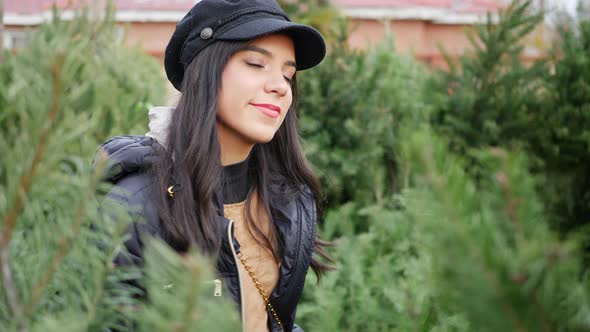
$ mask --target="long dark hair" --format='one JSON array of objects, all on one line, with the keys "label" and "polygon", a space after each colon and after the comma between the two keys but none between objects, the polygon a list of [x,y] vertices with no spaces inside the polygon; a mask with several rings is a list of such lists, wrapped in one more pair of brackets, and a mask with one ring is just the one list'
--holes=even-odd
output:
[{"label": "long dark hair", "polygon": [[[185,251],[194,244],[203,252],[215,256],[220,248],[223,235],[222,225],[216,222],[216,194],[221,182],[223,168],[220,162],[220,148],[216,127],[216,111],[223,70],[230,57],[247,46],[247,42],[227,42],[219,41],[202,50],[191,62],[185,70],[185,76],[181,86],[182,95],[172,116],[168,129],[166,148],[162,150],[154,169],[158,183],[158,205],[163,234],[176,250]],[[250,174],[253,182],[246,199],[246,217],[248,229],[257,241],[271,252],[278,262],[282,249],[273,222],[270,235],[266,236],[254,221],[250,207],[254,194],[258,196],[260,211],[271,217],[269,198],[296,192],[304,187],[308,187],[315,199],[319,219],[322,213],[322,196],[319,184],[302,151],[296,125],[297,117],[296,111],[297,99],[296,79],[292,80],[293,102],[283,122],[271,142],[255,145],[250,158]],[[314,257],[311,266],[319,279],[324,271],[329,270],[331,266]],[[330,243],[317,239],[313,252],[331,263],[332,261],[323,248]],[[166,188],[175,184],[180,186],[172,199],[168,196]],[[281,182],[281,192],[276,192],[279,187],[272,185]]]}]

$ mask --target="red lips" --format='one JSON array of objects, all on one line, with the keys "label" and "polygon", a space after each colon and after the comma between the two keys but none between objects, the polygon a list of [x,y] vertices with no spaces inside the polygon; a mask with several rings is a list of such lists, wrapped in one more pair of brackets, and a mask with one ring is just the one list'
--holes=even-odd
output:
[{"label": "red lips", "polygon": [[251,104],[261,111],[264,114],[271,118],[275,118],[279,117],[281,110],[281,108],[275,105],[271,104]]},{"label": "red lips", "polygon": [[251,104],[254,106],[267,108],[273,111],[279,112],[279,113],[281,112],[281,108],[278,106],[271,104]]}]

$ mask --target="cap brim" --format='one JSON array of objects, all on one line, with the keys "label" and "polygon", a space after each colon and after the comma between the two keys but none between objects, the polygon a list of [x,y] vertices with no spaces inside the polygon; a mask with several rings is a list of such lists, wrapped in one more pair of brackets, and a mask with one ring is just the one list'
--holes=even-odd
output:
[{"label": "cap brim", "polygon": [[322,35],[312,27],[283,20],[272,18],[259,18],[241,24],[222,33],[215,38],[218,40],[237,41],[242,40],[248,40],[276,33],[283,33],[291,37],[294,42],[297,70],[303,70],[311,68],[321,63],[326,53],[326,47]]}]

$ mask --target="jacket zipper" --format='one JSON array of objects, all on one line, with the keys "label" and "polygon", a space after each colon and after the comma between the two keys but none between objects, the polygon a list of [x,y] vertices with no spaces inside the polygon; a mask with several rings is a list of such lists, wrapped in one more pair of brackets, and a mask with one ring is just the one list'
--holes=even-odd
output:
[{"label": "jacket zipper", "polygon": [[214,297],[219,297],[221,296],[222,288],[222,281],[219,279],[215,279],[214,281],[213,279],[214,287]]},{"label": "jacket zipper", "polygon": [[246,332],[246,324],[245,305],[243,291],[242,278],[240,272],[237,255],[232,238],[233,220],[230,221],[228,228],[228,237],[233,256],[237,271],[238,275],[239,284],[240,290],[241,312],[242,324],[242,332]]}]

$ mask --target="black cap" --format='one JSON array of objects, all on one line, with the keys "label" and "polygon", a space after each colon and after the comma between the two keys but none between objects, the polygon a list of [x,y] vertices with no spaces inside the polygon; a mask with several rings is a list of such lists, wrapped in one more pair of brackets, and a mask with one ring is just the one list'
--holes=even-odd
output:
[{"label": "black cap", "polygon": [[323,38],[319,32],[312,27],[291,22],[288,17],[275,0],[200,0],[178,24],[166,48],[164,64],[167,76],[176,89],[180,90],[185,70],[188,65],[198,53],[216,41],[244,41],[275,33],[284,33],[291,37],[294,43],[297,70],[304,70],[315,66],[323,60],[326,50]]}]

